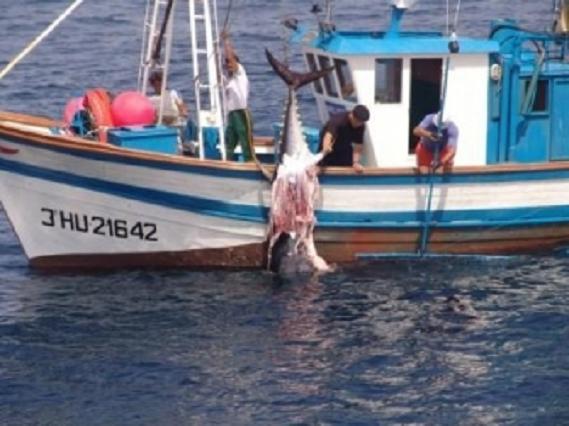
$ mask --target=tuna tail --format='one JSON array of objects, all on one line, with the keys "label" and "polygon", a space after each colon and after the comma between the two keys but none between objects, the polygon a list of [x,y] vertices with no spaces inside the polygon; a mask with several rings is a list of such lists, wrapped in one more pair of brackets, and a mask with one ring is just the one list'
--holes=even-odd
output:
[{"label": "tuna tail", "polygon": [[270,53],[268,49],[265,50],[268,61],[274,70],[279,76],[292,90],[296,90],[301,87],[321,78],[334,69],[334,66],[318,71],[314,71],[306,73],[300,73],[290,70],[289,67],[279,61]]}]

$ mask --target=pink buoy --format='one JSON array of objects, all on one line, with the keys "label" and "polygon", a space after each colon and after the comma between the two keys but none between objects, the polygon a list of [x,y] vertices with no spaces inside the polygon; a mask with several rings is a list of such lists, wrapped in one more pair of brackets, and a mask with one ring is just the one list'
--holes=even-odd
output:
[{"label": "pink buoy", "polygon": [[84,109],[83,103],[84,101],[84,97],[78,97],[76,98],[71,98],[67,103],[64,109],[63,118],[64,123],[68,126],[70,126],[73,120],[74,115],[79,111]]},{"label": "pink buoy", "polygon": [[114,124],[118,127],[123,126],[148,125],[153,124],[155,121],[156,113],[155,108],[150,100],[140,92],[132,91],[127,91],[116,96],[112,103],[111,112]]}]

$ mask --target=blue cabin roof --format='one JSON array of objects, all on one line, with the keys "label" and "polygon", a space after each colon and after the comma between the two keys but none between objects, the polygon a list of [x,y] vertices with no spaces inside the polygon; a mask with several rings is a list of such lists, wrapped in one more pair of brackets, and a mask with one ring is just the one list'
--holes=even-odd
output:
[{"label": "blue cabin roof", "polygon": [[[451,39],[436,32],[398,32],[394,34],[387,32],[333,32],[331,33],[323,33],[312,42],[312,47],[324,50],[332,54],[343,55],[393,55],[428,54],[445,55],[449,53],[448,43]],[[465,54],[495,53],[500,51],[499,43],[492,40],[465,38],[459,37],[458,41],[460,45],[460,53]]]}]

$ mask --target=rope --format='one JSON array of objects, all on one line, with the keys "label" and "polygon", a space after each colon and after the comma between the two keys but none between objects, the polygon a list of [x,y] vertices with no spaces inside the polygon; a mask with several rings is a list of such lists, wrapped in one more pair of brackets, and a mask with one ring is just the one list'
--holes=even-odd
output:
[{"label": "rope", "polygon": [[439,106],[439,120],[437,124],[437,133],[440,134],[440,130],[442,125],[442,121],[444,117],[444,112],[446,101],[447,90],[448,84],[448,79],[450,60],[450,56],[445,57],[445,65],[443,77],[442,88]]},{"label": "rope", "polygon": [[425,211],[425,217],[423,223],[422,233],[421,238],[421,244],[419,250],[419,254],[422,258],[427,251],[427,247],[429,232],[430,225],[432,213],[432,198],[434,186],[434,180],[435,168],[439,160],[440,154],[440,147],[437,145],[434,152],[433,159],[434,165],[431,165],[429,169],[429,174],[428,178],[429,182],[427,204]]},{"label": "rope", "polygon": [[450,17],[450,0],[446,0],[446,34],[448,35],[452,32],[456,31],[456,30],[458,26],[458,22],[461,6],[461,0],[457,0],[457,3],[455,8],[454,17],[453,21],[451,26]]},{"label": "rope", "polygon": [[77,0],[72,4],[54,21],[23,50],[8,64],[4,68],[0,73],[0,81],[42,41],[46,37],[52,32],[53,32],[58,25],[79,6],[80,6],[83,0]]},{"label": "rope", "polygon": [[222,28],[222,32],[226,32],[229,28],[230,17],[233,3],[233,0],[229,0],[228,7],[226,13],[225,20],[224,18],[224,23]]},{"label": "rope", "polygon": [[[428,199],[426,208],[421,237],[421,242],[419,250],[419,254],[422,258],[427,251],[428,245],[428,238],[430,229],[432,196],[434,187],[434,179],[435,167],[439,161],[440,151],[440,147],[437,143],[433,157],[435,165],[430,167],[429,171],[428,188]],[[450,60],[450,56],[445,57],[445,66],[444,70],[441,95],[440,99],[437,126],[437,137],[440,139],[445,106],[448,83],[448,79]]]},{"label": "rope", "polygon": [[458,21],[461,5],[461,0],[457,0],[457,5],[455,11],[455,15],[453,25],[453,31],[457,31],[456,30],[458,27]]},{"label": "rope", "polygon": [[525,115],[529,114],[534,105],[537,92],[539,78],[544,61],[545,60],[546,52],[538,43],[534,41],[534,44],[539,53],[539,56],[529,85],[526,90],[526,94],[522,104],[522,114]]},{"label": "rope", "polygon": [[446,30],[446,34],[448,35],[450,31],[449,30],[449,0],[446,0],[446,24],[445,26]]}]

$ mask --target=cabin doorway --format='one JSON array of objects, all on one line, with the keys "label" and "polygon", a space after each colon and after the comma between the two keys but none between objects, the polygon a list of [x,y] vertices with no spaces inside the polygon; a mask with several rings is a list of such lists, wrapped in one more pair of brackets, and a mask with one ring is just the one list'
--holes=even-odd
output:
[{"label": "cabin doorway", "polygon": [[413,130],[421,121],[425,115],[438,111],[439,107],[441,89],[442,73],[442,59],[411,59],[411,73],[409,123],[409,154],[413,153],[418,142],[417,138],[413,134]]}]

